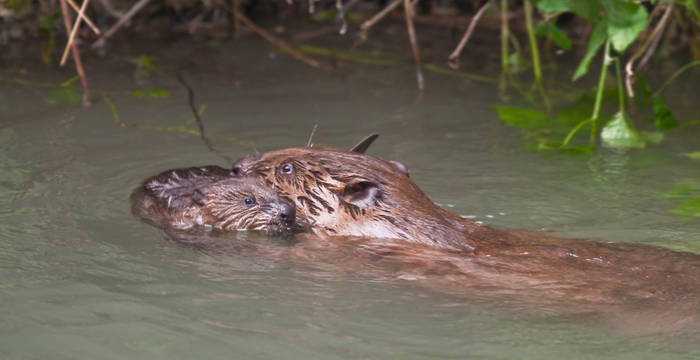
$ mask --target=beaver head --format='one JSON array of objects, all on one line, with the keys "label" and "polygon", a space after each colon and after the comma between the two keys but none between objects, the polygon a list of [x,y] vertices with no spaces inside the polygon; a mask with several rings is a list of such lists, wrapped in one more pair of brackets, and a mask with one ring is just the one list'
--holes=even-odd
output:
[{"label": "beaver head", "polygon": [[255,178],[235,178],[230,176],[228,170],[213,166],[172,170],[167,171],[148,179],[132,193],[132,211],[143,219],[159,227],[186,230],[195,228],[230,230],[253,230],[278,232],[289,228],[295,219],[295,208],[293,203],[284,198]]},{"label": "beaver head", "polygon": [[297,208],[297,220],[306,223],[313,231],[333,235],[360,236],[401,239],[449,248],[469,248],[464,239],[465,224],[459,217],[435,205],[408,176],[406,168],[375,157],[354,152],[306,147],[285,149],[266,153],[259,156],[244,158],[234,164],[231,173],[236,176],[256,176],[282,195],[294,201]]}]

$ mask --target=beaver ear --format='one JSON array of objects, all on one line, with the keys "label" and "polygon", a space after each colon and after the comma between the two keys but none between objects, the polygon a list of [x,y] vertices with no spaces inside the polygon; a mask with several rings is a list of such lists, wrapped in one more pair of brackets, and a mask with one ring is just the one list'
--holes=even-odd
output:
[{"label": "beaver ear", "polygon": [[343,200],[362,208],[374,203],[381,195],[381,191],[379,188],[377,183],[367,180],[355,180],[346,184],[343,190],[342,195]]},{"label": "beaver ear", "polygon": [[392,164],[402,172],[408,177],[410,177],[409,171],[407,167],[404,164],[397,161],[391,160],[392,161],[388,161]]}]

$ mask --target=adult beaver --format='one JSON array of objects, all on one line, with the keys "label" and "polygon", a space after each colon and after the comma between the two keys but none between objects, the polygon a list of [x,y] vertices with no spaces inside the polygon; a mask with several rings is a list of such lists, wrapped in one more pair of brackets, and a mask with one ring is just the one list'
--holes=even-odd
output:
[{"label": "adult beaver", "polygon": [[445,248],[474,250],[478,245],[478,226],[475,222],[464,219],[434,204],[408,176],[408,172],[403,165],[356,152],[313,148],[290,148],[241,159],[233,165],[231,173],[237,176],[256,176],[273,188],[281,195],[293,200],[296,204],[298,221],[306,223],[316,232],[330,235],[361,236],[380,238],[396,238]]},{"label": "adult beaver", "polygon": [[235,178],[230,175],[230,171],[217,166],[204,166],[169,170],[147,179],[131,193],[132,212],[145,221],[167,230],[219,229],[224,230],[259,230],[271,232],[279,232],[289,228],[295,220],[295,208],[293,203],[277,194],[255,178]]},{"label": "adult beaver", "polygon": [[[234,164],[231,172],[237,176],[256,176],[279,193],[295,202],[297,209],[297,221],[306,223],[318,234],[328,238],[337,238],[357,244],[357,251],[404,274],[417,278],[430,274],[430,287],[447,281],[452,292],[459,289],[488,296],[509,296],[528,301],[583,301],[597,304],[626,302],[631,299],[645,300],[675,300],[692,301],[694,310],[700,308],[697,295],[700,288],[700,256],[651,246],[607,243],[573,239],[562,239],[543,232],[496,229],[456,215],[434,204],[408,176],[404,168],[372,156],[337,150],[309,148],[289,148],[242,159]],[[299,258],[333,259],[332,254],[324,254],[324,246],[299,245],[312,247],[314,251],[303,251]]]}]

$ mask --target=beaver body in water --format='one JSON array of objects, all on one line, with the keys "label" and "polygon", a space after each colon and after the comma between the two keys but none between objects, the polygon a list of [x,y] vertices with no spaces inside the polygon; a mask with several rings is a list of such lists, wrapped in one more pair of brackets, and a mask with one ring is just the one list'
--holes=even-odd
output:
[{"label": "beaver body in water", "polygon": [[[559,238],[543,232],[498,229],[483,225],[450,212],[433,203],[408,176],[404,168],[372,156],[337,150],[309,148],[290,148],[242,159],[234,164],[231,173],[237,176],[255,176],[284,196],[294,201],[297,208],[297,221],[305,223],[318,235],[355,243],[362,256],[382,263],[418,278],[426,274],[441,274],[440,280],[430,280],[430,287],[442,282],[450,283],[451,290],[460,289],[500,296],[511,295],[521,300],[537,302],[547,299],[570,302],[575,300],[590,301],[597,304],[626,302],[631,299],[678,300],[694,299],[694,306],[698,307],[697,297],[700,286],[700,255],[641,245],[606,243],[584,240]],[[333,259],[322,246],[299,244],[298,259]],[[314,251],[303,251],[305,245]]]},{"label": "beaver body in water", "polygon": [[235,178],[230,175],[230,171],[217,166],[204,166],[181,169],[169,170],[147,179],[131,193],[132,212],[145,221],[167,230],[208,230],[212,229],[229,230],[255,230],[278,232],[288,229],[295,219],[295,205],[279,195],[255,178]]}]

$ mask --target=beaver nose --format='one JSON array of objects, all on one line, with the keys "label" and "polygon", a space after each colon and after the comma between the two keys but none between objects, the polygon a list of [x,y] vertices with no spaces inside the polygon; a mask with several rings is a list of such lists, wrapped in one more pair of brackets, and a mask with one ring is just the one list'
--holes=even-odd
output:
[{"label": "beaver nose", "polygon": [[278,215],[281,221],[285,223],[290,223],[294,221],[296,212],[294,204],[290,202],[280,202],[278,209],[279,210]]}]

